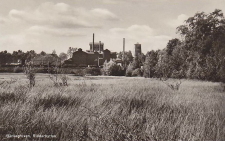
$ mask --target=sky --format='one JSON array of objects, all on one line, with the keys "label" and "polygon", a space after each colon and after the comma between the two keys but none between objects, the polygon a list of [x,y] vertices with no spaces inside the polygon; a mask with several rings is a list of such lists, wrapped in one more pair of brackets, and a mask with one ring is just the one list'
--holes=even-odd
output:
[{"label": "sky", "polygon": [[197,12],[203,12],[208,13],[212,12],[216,9],[220,9],[225,12],[225,0],[0,0],[0,51],[6,50],[9,52],[20,50],[25,51],[34,50],[39,54],[42,50],[50,54],[54,49],[57,54],[64,52],[66,53],[69,47],[82,48],[84,51],[90,49],[89,44],[92,40],[93,32],[95,35],[95,43],[100,41],[104,43],[104,49],[107,49],[118,52],[123,50],[123,37],[126,41],[125,46],[126,51],[130,50],[134,52],[134,44],[140,43],[142,47],[142,51],[145,55],[146,51],[161,49],[165,48],[168,41],[174,38],[180,38],[179,34],[176,34],[176,27],[183,24],[186,19],[192,16]]}]

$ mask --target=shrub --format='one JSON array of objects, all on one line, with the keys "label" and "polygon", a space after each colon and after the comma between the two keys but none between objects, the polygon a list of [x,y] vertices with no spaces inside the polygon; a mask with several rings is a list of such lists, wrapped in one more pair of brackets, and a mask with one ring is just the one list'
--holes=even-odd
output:
[{"label": "shrub", "polygon": [[36,73],[48,73],[49,69],[48,71],[48,68],[35,68]]},{"label": "shrub", "polygon": [[124,71],[121,66],[117,65],[114,61],[110,60],[112,61],[107,62],[109,63],[106,62],[104,63],[102,71],[103,75],[116,76],[123,76],[124,75]]},{"label": "shrub", "polygon": [[84,76],[85,74],[83,69],[73,69],[71,73],[75,75],[76,76]]},{"label": "shrub", "polygon": [[23,69],[21,67],[17,66],[15,68],[14,66],[13,72],[15,73],[19,73],[23,72]]},{"label": "shrub", "polygon": [[139,68],[138,68],[133,71],[132,72],[132,76],[142,76],[143,75],[143,71]]},{"label": "shrub", "polygon": [[88,68],[90,67],[84,69],[84,74],[87,75],[93,75],[94,76],[101,75],[101,71],[100,68]]},{"label": "shrub", "polygon": [[127,68],[126,72],[126,76],[129,77],[133,76],[132,75],[133,70],[133,66],[131,65],[130,64]]}]

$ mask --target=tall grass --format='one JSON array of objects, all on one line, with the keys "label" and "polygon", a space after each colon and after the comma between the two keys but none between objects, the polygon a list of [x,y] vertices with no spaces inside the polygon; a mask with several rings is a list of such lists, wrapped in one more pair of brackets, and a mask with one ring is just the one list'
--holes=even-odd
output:
[{"label": "tall grass", "polygon": [[[225,96],[219,83],[196,81],[192,81],[188,80],[183,82],[178,91],[172,90],[160,81],[152,79],[135,79],[131,78],[117,79],[102,79],[77,80],[77,78],[71,77],[68,87],[56,87],[46,78],[40,81],[31,89],[27,88],[24,81],[16,82],[7,87],[1,87],[0,96],[0,136],[0,140],[6,139],[6,134],[26,135],[31,134],[56,135],[57,139],[63,141],[76,140],[97,141],[102,140],[121,141],[125,140],[130,141],[135,141],[139,140],[148,141],[207,141],[205,140],[220,141],[225,140],[225,112],[224,105]],[[43,138],[37,138],[35,139],[43,140]]]}]

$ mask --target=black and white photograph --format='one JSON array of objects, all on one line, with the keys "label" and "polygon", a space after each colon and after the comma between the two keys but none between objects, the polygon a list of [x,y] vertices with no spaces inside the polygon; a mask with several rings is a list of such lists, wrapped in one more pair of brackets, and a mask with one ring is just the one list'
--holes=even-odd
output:
[{"label": "black and white photograph", "polygon": [[0,141],[225,141],[225,9],[225,0],[219,0],[0,0]]}]

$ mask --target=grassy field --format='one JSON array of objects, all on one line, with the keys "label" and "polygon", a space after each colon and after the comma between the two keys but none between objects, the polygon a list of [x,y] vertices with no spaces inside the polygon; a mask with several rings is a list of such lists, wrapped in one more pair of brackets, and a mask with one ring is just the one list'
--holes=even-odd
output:
[{"label": "grassy field", "polygon": [[[0,83],[6,80],[8,82],[0,85],[0,140],[12,140],[16,138],[7,138],[5,134],[16,135],[29,135],[32,137],[20,137],[19,140],[32,139],[33,134],[46,135],[46,137],[33,137],[33,140],[87,141],[169,141],[225,141],[225,94],[221,85],[217,83],[189,80],[183,80],[179,90],[173,90],[159,80],[154,79],[116,77],[77,77],[70,75],[68,82],[69,86],[54,86],[52,81],[48,77],[48,75],[36,74],[36,85],[32,88],[27,87],[28,81],[23,74],[0,74]],[[176,80],[167,80],[169,84]]]}]

